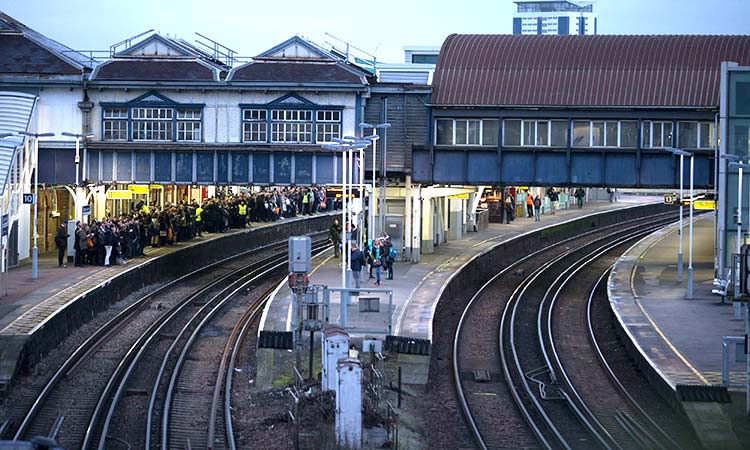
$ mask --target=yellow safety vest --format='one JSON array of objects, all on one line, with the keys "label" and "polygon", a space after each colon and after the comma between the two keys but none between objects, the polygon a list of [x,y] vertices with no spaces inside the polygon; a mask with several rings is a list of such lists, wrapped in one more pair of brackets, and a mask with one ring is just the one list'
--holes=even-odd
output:
[{"label": "yellow safety vest", "polygon": [[199,207],[196,210],[195,222],[199,222],[202,220],[201,217],[201,213],[203,212],[203,208]]},{"label": "yellow safety vest", "polygon": [[239,208],[239,215],[246,215],[247,211],[247,205],[241,204],[240,204],[238,208]]},{"label": "yellow safety vest", "polygon": [[147,214],[149,213],[149,207],[148,205],[144,203],[142,207],[142,211]]}]

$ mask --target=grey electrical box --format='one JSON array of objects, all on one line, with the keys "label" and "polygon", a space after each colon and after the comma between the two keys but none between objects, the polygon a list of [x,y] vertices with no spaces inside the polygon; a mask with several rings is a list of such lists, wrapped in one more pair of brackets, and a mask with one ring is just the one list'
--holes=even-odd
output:
[{"label": "grey electrical box", "polygon": [[289,273],[309,273],[312,271],[311,242],[311,238],[308,236],[293,236],[289,238],[288,244],[289,250]]}]

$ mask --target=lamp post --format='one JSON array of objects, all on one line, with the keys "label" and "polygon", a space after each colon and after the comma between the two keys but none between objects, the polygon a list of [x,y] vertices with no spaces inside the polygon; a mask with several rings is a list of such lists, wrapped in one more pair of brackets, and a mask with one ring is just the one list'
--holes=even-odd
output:
[{"label": "lamp post", "polygon": [[94,133],[86,133],[80,134],[65,132],[61,132],[63,136],[75,138],[75,143],[76,147],[75,154],[75,196],[74,201],[76,210],[74,219],[77,221],[82,220],[82,206],[80,197],[79,174],[80,152],[80,143],[81,139],[88,139],[93,137]]},{"label": "lamp post", "polygon": [[38,196],[38,141],[40,137],[50,137],[56,135],[53,133],[38,133],[18,132],[22,135],[34,138],[33,162],[34,172],[34,197],[33,201],[34,209],[34,232],[32,254],[32,279],[38,279]]},{"label": "lamp post", "polygon": [[684,156],[690,156],[690,202],[689,245],[688,279],[687,294],[688,299],[693,299],[693,274],[692,259],[693,237],[693,200],[694,194],[693,190],[694,184],[694,160],[693,153],[680,149],[670,147],[666,147],[664,150],[680,157],[680,201],[679,234],[678,263],[678,281],[682,282],[683,250],[683,185],[684,163]]},{"label": "lamp post", "polygon": [[[376,167],[377,145],[377,141],[380,137],[377,133],[377,129],[386,129],[391,127],[390,123],[371,124],[363,122],[359,124],[363,135],[365,127],[373,130],[373,134],[365,138],[372,140],[373,149],[372,158],[372,174],[371,195],[369,207],[370,208],[369,215],[369,225],[368,234],[372,240],[374,237],[373,229],[374,231],[374,195],[375,187]],[[382,214],[385,212],[379,210],[380,221],[383,222]],[[385,161],[385,147],[383,147],[383,165]],[[385,226],[381,222],[381,227]]]}]

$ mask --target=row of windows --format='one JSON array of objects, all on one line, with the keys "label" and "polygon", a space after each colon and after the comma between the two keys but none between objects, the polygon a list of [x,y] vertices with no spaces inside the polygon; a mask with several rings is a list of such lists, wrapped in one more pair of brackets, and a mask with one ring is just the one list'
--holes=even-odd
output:
[{"label": "row of windows", "polygon": [[[572,147],[616,147],[635,148],[638,144],[638,121],[573,120],[571,125]],[[503,146],[564,147],[568,146],[569,124],[568,120],[537,120],[507,119],[503,122]],[[437,119],[435,130],[435,145],[461,145],[496,146],[498,142],[499,121],[494,119]],[[689,149],[711,149],[716,139],[716,131],[713,122],[680,121],[678,125],[678,147]],[[673,121],[641,121],[641,148],[661,148],[674,146]]]},{"label": "row of windows", "polygon": [[[245,109],[243,113],[243,142],[266,142],[277,143],[316,143],[331,142],[332,139],[341,137],[341,110],[321,110],[315,111],[315,123],[313,123],[313,110],[271,110],[270,136],[269,132],[268,111],[261,109]],[[315,135],[315,141],[313,141],[313,124]]]},{"label": "row of windows", "polygon": [[[103,110],[103,140],[161,141],[201,141],[201,121],[202,113],[200,109],[149,108],[108,108]],[[129,114],[131,122],[130,136],[128,124]],[[174,123],[176,117],[176,135]]]}]

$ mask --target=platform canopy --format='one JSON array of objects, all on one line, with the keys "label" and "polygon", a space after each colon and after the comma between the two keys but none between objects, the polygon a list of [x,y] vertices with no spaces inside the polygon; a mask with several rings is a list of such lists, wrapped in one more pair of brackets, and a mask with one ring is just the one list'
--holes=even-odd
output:
[{"label": "platform canopy", "polygon": [[14,154],[19,147],[23,145],[24,136],[17,134],[21,131],[27,131],[37,97],[35,95],[26,93],[9,91],[0,91],[0,135],[7,133],[13,134],[0,139],[0,195],[3,195],[8,182],[10,167]]}]

